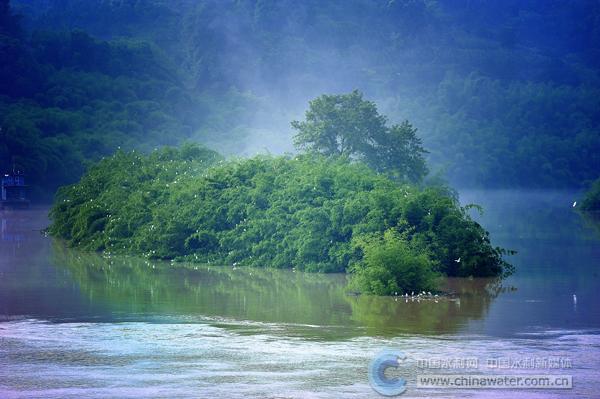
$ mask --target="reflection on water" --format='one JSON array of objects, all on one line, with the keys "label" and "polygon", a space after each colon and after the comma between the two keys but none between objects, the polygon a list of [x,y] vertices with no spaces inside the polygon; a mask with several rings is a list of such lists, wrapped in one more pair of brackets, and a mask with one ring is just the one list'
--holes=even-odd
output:
[{"label": "reflection on water", "polygon": [[26,215],[17,213],[10,213],[0,219],[0,239],[5,242],[12,242],[16,244],[12,246],[15,249],[19,247],[21,242],[25,240],[25,235],[20,227],[27,222]]},{"label": "reflection on water", "polygon": [[422,301],[400,298],[361,296],[347,296],[346,291],[346,276],[342,274],[320,274],[300,273],[284,270],[200,266],[192,264],[173,264],[166,262],[154,262],[133,257],[102,256],[70,250],[58,243],[53,248],[52,263],[68,269],[71,277],[87,300],[109,310],[112,316],[130,320],[137,317],[163,315],[195,315],[298,325],[315,325],[327,327],[317,330],[326,336],[341,337],[357,335],[391,335],[401,332],[432,334],[456,332],[470,320],[482,318],[492,300],[502,289],[500,282],[489,279],[449,279],[447,289],[458,294],[455,300]]},{"label": "reflection on water", "polygon": [[504,285],[498,279],[465,279],[453,278],[446,281],[443,288],[447,292],[453,292],[458,296],[454,300],[426,301],[412,300],[408,298],[390,298],[370,296],[361,296],[348,299],[352,306],[352,319],[368,327],[368,331],[373,335],[382,334],[393,335],[399,332],[407,333],[436,334],[456,333],[466,330],[470,322],[484,319],[491,303],[501,293],[511,292],[511,288]]},{"label": "reflection on water", "polygon": [[[3,241],[2,248],[11,248],[13,255],[0,260],[4,278],[1,283],[1,309],[5,317],[13,318],[17,316],[41,318],[56,321],[88,321],[93,320],[116,321],[149,321],[165,315],[209,317],[296,325],[300,334],[308,333],[322,337],[337,338],[365,335],[392,335],[403,332],[425,334],[433,334],[459,332],[473,320],[482,319],[500,288],[499,282],[487,279],[449,279],[447,289],[459,295],[455,301],[414,301],[388,297],[348,296],[345,291],[347,280],[344,274],[321,274],[297,273],[287,270],[237,268],[151,261],[135,257],[107,256],[66,248],[62,242],[54,241],[40,233],[41,224],[35,217],[45,220],[41,210],[25,221],[26,213],[5,216],[6,224],[13,227],[9,234],[20,234],[24,241]],[[324,328],[304,330],[300,326],[316,325]]]},{"label": "reflection on water", "polygon": [[[456,300],[414,301],[398,298],[345,295],[346,276],[297,273],[290,271],[206,266],[148,261],[134,257],[109,257],[70,249],[40,232],[47,225],[46,208],[0,214],[0,397],[246,397],[377,397],[367,385],[366,366],[372,355],[384,346],[402,349],[411,358],[431,356],[477,356],[483,363],[488,356],[567,356],[573,360],[574,389],[566,396],[591,398],[597,390],[600,338],[600,230],[597,218],[574,211],[571,206],[576,193],[498,191],[461,193],[461,201],[482,203],[486,213],[475,217],[490,231],[495,244],[519,251],[510,259],[518,271],[506,281],[483,279],[447,279],[444,289],[456,293]],[[407,396],[463,397],[467,396],[506,397],[506,391],[425,391],[412,389]],[[513,391],[508,397],[558,396],[561,392]],[[408,371],[409,383],[417,372],[412,365]]]}]

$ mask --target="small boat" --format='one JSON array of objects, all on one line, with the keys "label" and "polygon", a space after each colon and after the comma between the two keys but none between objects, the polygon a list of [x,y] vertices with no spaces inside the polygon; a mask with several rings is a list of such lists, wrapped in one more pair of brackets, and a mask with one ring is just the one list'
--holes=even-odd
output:
[{"label": "small boat", "polygon": [[24,209],[29,207],[30,202],[27,198],[27,189],[28,187],[25,183],[25,175],[20,171],[14,171],[10,173],[6,173],[2,175],[0,186],[1,190],[0,197],[0,209]]}]

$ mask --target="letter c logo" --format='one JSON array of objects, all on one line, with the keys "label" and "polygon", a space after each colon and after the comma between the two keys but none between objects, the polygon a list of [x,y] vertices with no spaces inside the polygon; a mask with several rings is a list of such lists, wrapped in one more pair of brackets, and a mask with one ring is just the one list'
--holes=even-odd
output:
[{"label": "letter c logo", "polygon": [[370,362],[368,371],[369,377],[369,381],[373,389],[380,394],[384,396],[396,396],[402,394],[406,389],[406,381],[404,378],[396,377],[391,378],[385,375],[385,371],[389,368],[398,368],[401,360],[405,360],[406,356],[402,352],[397,350],[386,349],[377,354],[377,356]]}]

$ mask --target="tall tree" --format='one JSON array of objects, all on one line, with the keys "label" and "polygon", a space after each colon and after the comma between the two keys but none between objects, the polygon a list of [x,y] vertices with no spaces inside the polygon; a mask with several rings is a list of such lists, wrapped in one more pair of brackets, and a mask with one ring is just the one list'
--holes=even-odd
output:
[{"label": "tall tree", "polygon": [[292,126],[298,133],[293,137],[296,148],[329,156],[341,156],[363,161],[377,171],[385,173],[398,180],[409,180],[415,182],[421,180],[428,172],[424,157],[426,152],[416,134],[416,130],[407,120],[400,124],[388,126],[386,117],[378,113],[375,103],[364,99],[361,92],[355,90],[349,94],[337,95],[323,95],[311,101],[303,121],[293,121]]}]

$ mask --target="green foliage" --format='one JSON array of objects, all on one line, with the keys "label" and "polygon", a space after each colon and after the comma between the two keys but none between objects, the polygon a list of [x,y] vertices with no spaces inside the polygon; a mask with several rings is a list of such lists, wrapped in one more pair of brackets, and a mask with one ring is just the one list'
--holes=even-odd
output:
[{"label": "green foliage", "polygon": [[311,101],[304,121],[293,121],[292,126],[297,132],[293,142],[298,148],[330,156],[341,156],[361,160],[379,172],[383,172],[399,180],[419,181],[428,173],[423,155],[427,152],[423,148],[414,128],[406,121],[399,125],[388,126],[386,117],[379,114],[374,103],[363,99],[362,93],[356,90],[346,95],[323,95]]},{"label": "green foliage", "polygon": [[[151,222],[153,218],[153,208],[159,205],[170,192],[169,187],[188,175],[197,174],[221,159],[220,155],[208,149],[187,143],[178,150],[164,148],[153,152],[147,156],[134,152],[127,153],[119,151],[111,157],[102,160],[90,169],[84,178],[76,185],[61,187],[58,192],[50,215],[53,220],[51,232],[66,239],[72,244],[95,250],[111,249],[117,244],[123,248],[136,249],[146,244],[133,241],[134,233],[143,228],[152,231],[156,228],[167,230],[173,226],[169,222],[155,227]],[[163,237],[154,236],[153,239],[168,239],[167,235]],[[171,242],[166,241],[163,245],[166,249]],[[178,245],[183,246],[185,241],[181,241]]]},{"label": "green foliage", "polygon": [[363,261],[355,264],[352,270],[353,274],[350,286],[359,291],[379,295],[395,295],[426,290],[432,290],[436,288],[436,279],[437,275],[433,270],[431,261],[426,254],[410,247],[410,243],[393,230],[389,230],[375,238],[371,237],[356,244],[360,247],[363,253]]},{"label": "green foliage", "polygon": [[583,200],[580,205],[580,209],[586,211],[600,211],[600,178],[595,180],[588,191],[587,191]]},{"label": "green foliage", "polygon": [[[391,287],[431,286],[433,270],[449,275],[499,275],[507,266],[501,258],[501,250],[491,247],[485,231],[467,215],[454,199],[435,189],[422,191],[411,185],[399,185],[361,163],[309,154],[293,157],[261,157],[223,162],[217,154],[200,147],[188,145],[179,150],[163,149],[148,156],[121,152],[98,163],[77,184],[60,189],[51,212],[51,233],[65,239],[71,244],[89,249],[113,252],[133,252],[156,258],[183,258],[194,261],[262,267],[291,268],[308,271],[339,272],[347,270],[354,265],[363,275],[376,276],[369,269],[379,261],[376,245],[382,245],[382,253],[410,263],[390,271],[396,280],[386,280],[378,289],[378,294]],[[401,234],[410,250],[401,242],[397,253],[388,247],[398,244],[395,240],[369,241],[371,237],[381,236],[388,230]],[[373,259],[361,265],[364,251]],[[460,267],[455,267],[454,256],[463,258]],[[413,276],[399,277],[402,271],[409,271]]]}]

